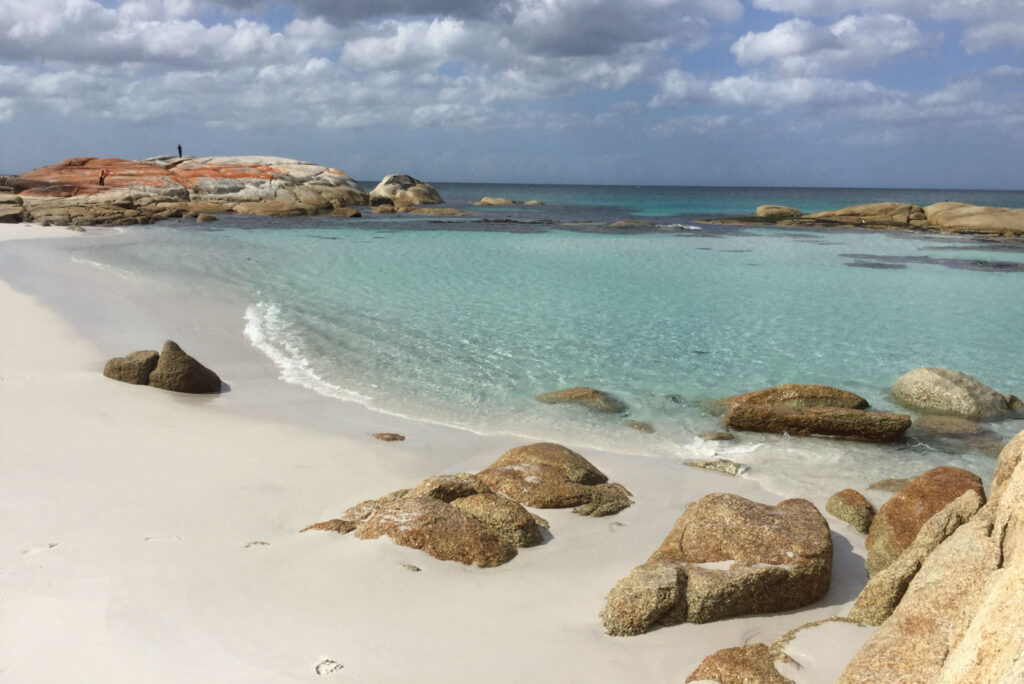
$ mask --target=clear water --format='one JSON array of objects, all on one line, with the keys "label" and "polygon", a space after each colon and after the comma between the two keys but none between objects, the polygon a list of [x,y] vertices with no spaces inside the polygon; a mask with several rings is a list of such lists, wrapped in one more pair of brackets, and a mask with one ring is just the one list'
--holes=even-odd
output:
[{"label": "clear water", "polygon": [[[750,213],[758,203],[783,203],[810,210],[893,198],[878,191],[756,189],[586,188],[563,186],[441,186],[449,205],[462,206],[487,194],[546,201],[546,206],[478,209],[473,219],[441,219],[396,215],[347,220],[318,217],[297,220],[226,217],[213,224],[166,223],[89,243],[87,260],[105,267],[194,282],[202,289],[230,289],[248,303],[236,326],[278,365],[283,379],[335,398],[354,399],[381,410],[490,433],[512,433],[669,459],[724,457],[750,464],[749,474],[782,494],[808,496],[948,463],[991,474],[991,456],[940,451],[921,445],[880,446],[746,434],[732,443],[705,442],[696,435],[717,428],[719,419],[703,410],[707,400],[787,382],[828,384],[858,392],[878,408],[893,409],[885,391],[903,371],[926,365],[960,369],[1001,390],[1024,395],[1024,369],[1015,332],[1024,328],[1024,252],[961,238],[922,237],[904,233],[802,231],[701,225],[698,218],[710,214]],[[650,434],[629,429],[622,416],[595,415],[581,408],[539,404],[537,393],[584,384],[611,392],[631,406],[628,418],[653,424]],[[942,199],[1024,206],[1022,194],[934,191]],[[608,231],[575,224],[654,216],[659,226],[645,231]],[[1024,427],[1024,421],[1013,421],[992,426],[1007,437]],[[905,191],[921,204],[926,191]]]}]

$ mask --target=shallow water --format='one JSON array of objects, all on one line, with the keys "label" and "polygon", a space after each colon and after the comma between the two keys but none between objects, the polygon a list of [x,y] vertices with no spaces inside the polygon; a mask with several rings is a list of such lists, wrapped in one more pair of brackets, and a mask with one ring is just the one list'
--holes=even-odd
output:
[{"label": "shallow water", "polygon": [[[476,210],[476,218],[444,220],[398,215],[346,220],[225,217],[213,224],[166,223],[76,244],[74,259],[108,271],[193,283],[198,292],[227,292],[245,302],[245,317],[231,323],[278,366],[282,378],[331,397],[353,399],[384,411],[488,433],[512,433],[669,459],[725,457],[749,464],[748,476],[787,496],[830,491],[948,463],[991,475],[991,456],[951,453],[918,444],[887,446],[745,434],[733,442],[706,442],[696,435],[717,428],[718,418],[703,409],[707,400],[787,382],[828,384],[858,392],[877,408],[893,409],[885,390],[904,371],[926,365],[960,369],[1005,392],[1024,393],[1024,370],[1014,336],[1024,322],[1024,252],[993,243],[901,233],[752,229],[700,224],[696,215],[756,196],[751,188],[709,197],[655,188],[611,192],[569,190],[555,186],[440,187],[454,207],[487,194],[548,201],[550,205]],[[623,416],[596,415],[578,407],[540,405],[537,393],[584,384],[611,392],[631,406],[628,418],[653,424],[650,434],[627,428]],[[611,221],[655,214],[659,225],[645,231],[602,231],[570,224]],[[1006,438],[1024,427],[1024,420],[993,425]],[[792,192],[840,207],[836,197],[804,190]]]}]

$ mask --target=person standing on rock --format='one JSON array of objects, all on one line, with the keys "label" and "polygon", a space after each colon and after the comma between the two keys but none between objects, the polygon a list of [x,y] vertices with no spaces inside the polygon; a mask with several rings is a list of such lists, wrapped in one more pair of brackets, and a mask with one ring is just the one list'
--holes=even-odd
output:
[{"label": "person standing on rock", "polygon": [[104,169],[100,172],[98,184],[101,186],[105,186],[105,181],[106,177],[110,174],[110,169]]},{"label": "person standing on rock", "polygon": [[177,148],[179,158],[183,157],[182,156],[182,145],[178,143]]}]

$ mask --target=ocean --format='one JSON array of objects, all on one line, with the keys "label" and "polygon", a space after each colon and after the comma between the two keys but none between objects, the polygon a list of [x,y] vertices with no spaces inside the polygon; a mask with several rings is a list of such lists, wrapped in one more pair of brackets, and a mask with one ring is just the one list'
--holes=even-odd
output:
[{"label": "ocean", "polygon": [[[699,434],[718,429],[720,418],[707,408],[714,399],[784,383],[828,384],[857,392],[880,410],[898,410],[886,391],[897,377],[916,366],[938,366],[965,371],[1000,391],[1024,396],[1024,365],[1017,336],[1024,327],[1024,247],[1003,242],[912,233],[721,226],[702,222],[711,217],[752,214],[758,204],[783,204],[808,212],[874,201],[933,202],[947,200],[1024,208],[1024,192],[942,190],[632,187],[436,184],[447,207],[467,208],[473,217],[445,218],[405,214],[285,219],[227,216],[207,225],[183,220],[96,234],[65,248],[79,266],[130,279],[189,284],[195,296],[229,301],[223,331],[243,338],[275,364],[281,380],[340,401],[355,401],[379,411],[489,433],[511,434],[676,461],[727,457],[748,467],[744,474],[783,496],[815,496],[950,464],[990,477],[995,458],[972,448],[910,440],[900,445],[870,445],[824,439],[739,433],[731,442],[704,441]],[[580,407],[540,404],[536,394],[580,384],[610,392],[630,406],[628,416],[594,414]],[[545,202],[539,206],[470,207],[484,195]],[[1004,439],[1024,428],[1023,420],[988,425]],[[609,224],[622,219],[651,221],[650,227],[610,229]],[[651,424],[653,433],[629,428],[627,419]]]}]

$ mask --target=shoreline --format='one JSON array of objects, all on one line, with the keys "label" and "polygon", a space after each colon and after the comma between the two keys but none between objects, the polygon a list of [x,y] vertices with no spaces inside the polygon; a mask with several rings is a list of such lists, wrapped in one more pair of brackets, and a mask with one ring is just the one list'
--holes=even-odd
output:
[{"label": "shoreline", "polygon": [[[242,333],[215,326],[203,333],[221,349],[190,348],[187,337],[177,340],[231,383],[231,391],[215,398],[183,396],[109,381],[99,373],[106,358],[137,347],[139,340],[89,340],[41,303],[9,286],[6,274],[0,283],[0,299],[9,317],[1,338],[0,415],[6,437],[3,522],[5,611],[0,616],[0,633],[7,643],[0,670],[16,680],[65,681],[69,666],[82,678],[109,681],[320,681],[314,667],[327,658],[343,665],[338,675],[364,681],[516,681],[567,678],[591,681],[679,681],[709,653],[751,640],[769,640],[810,621],[844,614],[864,581],[863,536],[830,517],[836,549],[832,590],[823,600],[804,610],[697,625],[685,624],[630,638],[606,637],[597,615],[608,589],[655,548],[688,503],[709,492],[732,492],[769,504],[782,499],[749,480],[730,478],[655,459],[582,448],[578,451],[634,493],[635,505],[612,518],[591,519],[556,510],[539,511],[551,524],[552,538],[499,568],[485,570],[439,561],[385,539],[371,542],[326,533],[298,535],[303,526],[337,515],[356,502],[440,473],[479,470],[522,440],[511,436],[488,436],[381,414],[350,402],[337,402],[266,376],[267,358],[256,363],[257,351],[231,359]],[[134,310],[126,292],[100,288],[78,294],[86,299],[113,301],[123,316]],[[4,226],[1,239],[76,235],[53,228]],[[327,426],[295,419],[331,403]],[[377,431],[402,431],[408,441],[384,444],[371,437]],[[811,666],[798,681],[818,681]],[[416,574],[402,568],[407,562],[423,569]]]}]

